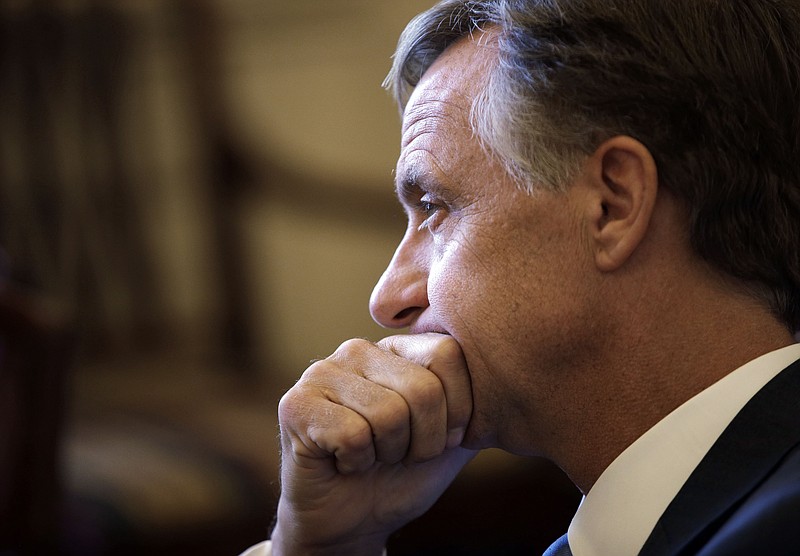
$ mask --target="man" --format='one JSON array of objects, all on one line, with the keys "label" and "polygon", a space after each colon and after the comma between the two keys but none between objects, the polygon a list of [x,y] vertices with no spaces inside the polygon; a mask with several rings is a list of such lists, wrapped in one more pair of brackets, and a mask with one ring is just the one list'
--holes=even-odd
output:
[{"label": "man", "polygon": [[281,401],[282,493],[271,544],[253,550],[278,555],[380,555],[391,532],[427,510],[476,450],[495,446],[521,455],[542,455],[559,464],[586,496],[568,532],[550,551],[583,555],[670,554],[797,554],[800,546],[800,350],[791,336],[800,324],[800,8],[789,0],[445,0],[414,20],[402,35],[388,83],[403,111],[403,132],[395,186],[408,216],[408,229],[371,299],[371,315],[383,326],[410,330],[374,344],[360,339],[346,342],[328,359],[314,363]]}]

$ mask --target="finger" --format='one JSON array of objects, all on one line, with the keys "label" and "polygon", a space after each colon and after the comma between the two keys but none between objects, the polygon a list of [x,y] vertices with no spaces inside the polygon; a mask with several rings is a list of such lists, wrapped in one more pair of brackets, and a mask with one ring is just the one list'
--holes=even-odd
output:
[{"label": "finger", "polygon": [[316,395],[358,414],[369,427],[374,456],[378,462],[395,463],[402,460],[408,452],[411,434],[410,410],[405,398],[399,393],[367,378],[361,373],[356,371],[353,367],[367,367],[387,364],[380,359],[387,359],[387,354],[367,341],[352,341],[347,343],[328,359],[316,363],[309,368],[301,379],[302,386],[316,390]]},{"label": "finger", "polygon": [[[410,439],[405,459],[409,462],[424,462],[441,455],[447,444],[447,405],[444,389],[440,380],[432,373],[426,369],[397,356],[391,354],[394,363],[393,372],[382,374],[368,374],[367,378],[379,382],[388,388],[399,393],[404,399],[409,410]],[[367,372],[374,372],[375,368],[371,368]]]},{"label": "finger", "polygon": [[[365,379],[401,396],[406,404],[406,424],[410,432],[405,459],[410,462],[418,462],[427,461],[440,455],[445,450],[447,442],[447,405],[443,385],[437,376],[429,370],[391,352],[363,340],[345,342],[332,358],[339,363],[359,370]],[[375,442],[379,443],[384,439],[378,438]]]},{"label": "finger", "polygon": [[337,471],[345,474],[370,468],[376,459],[371,425],[358,412],[328,399],[323,393],[311,385],[299,383],[282,397],[278,408],[283,458],[291,457],[294,465],[307,469],[324,472],[327,464],[333,463]]},{"label": "finger", "polygon": [[455,339],[448,335],[432,333],[392,336],[380,341],[378,345],[428,370],[437,376],[443,387],[446,400],[448,437],[447,444],[448,449],[460,445],[472,414],[472,387],[469,373],[461,347]]}]

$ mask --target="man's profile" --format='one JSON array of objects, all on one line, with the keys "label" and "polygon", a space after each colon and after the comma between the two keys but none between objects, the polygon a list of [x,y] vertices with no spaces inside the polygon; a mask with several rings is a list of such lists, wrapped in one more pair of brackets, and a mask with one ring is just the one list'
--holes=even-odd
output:
[{"label": "man's profile", "polygon": [[407,230],[369,302],[373,318],[387,328],[408,330],[380,341],[348,340],[327,359],[314,363],[281,401],[282,493],[271,544],[252,549],[255,555],[381,555],[390,534],[428,509],[477,450],[493,447],[521,455],[544,456],[561,467],[585,496],[567,534],[550,550],[576,554],[794,554],[800,549],[800,348],[793,338],[800,321],[800,3],[781,0],[444,0],[412,21],[402,34],[387,83],[402,111],[403,125],[395,188],[408,218]]}]

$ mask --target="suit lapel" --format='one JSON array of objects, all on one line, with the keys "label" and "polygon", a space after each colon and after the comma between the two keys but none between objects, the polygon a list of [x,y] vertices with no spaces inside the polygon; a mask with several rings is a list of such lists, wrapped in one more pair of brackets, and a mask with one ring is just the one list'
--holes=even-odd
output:
[{"label": "suit lapel", "polygon": [[697,544],[702,544],[745,496],[761,483],[784,455],[800,441],[800,361],[797,361],[779,374],[758,392],[743,408],[718,439],[665,511],[641,551],[639,556],[652,556],[668,554],[694,553]]}]

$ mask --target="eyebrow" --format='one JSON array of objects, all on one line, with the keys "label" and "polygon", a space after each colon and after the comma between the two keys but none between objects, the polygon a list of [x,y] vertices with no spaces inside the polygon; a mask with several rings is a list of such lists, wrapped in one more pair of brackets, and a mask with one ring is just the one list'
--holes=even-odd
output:
[{"label": "eyebrow", "polygon": [[430,175],[430,173],[411,170],[398,177],[396,181],[396,194],[400,202],[407,206],[411,206],[416,205],[421,193],[432,193],[447,200],[450,196],[450,190],[438,180]]},{"label": "eyebrow", "polygon": [[405,175],[396,179],[395,192],[398,199],[403,205],[413,205],[421,190],[422,189],[419,184],[419,176],[415,173],[406,173]]}]

